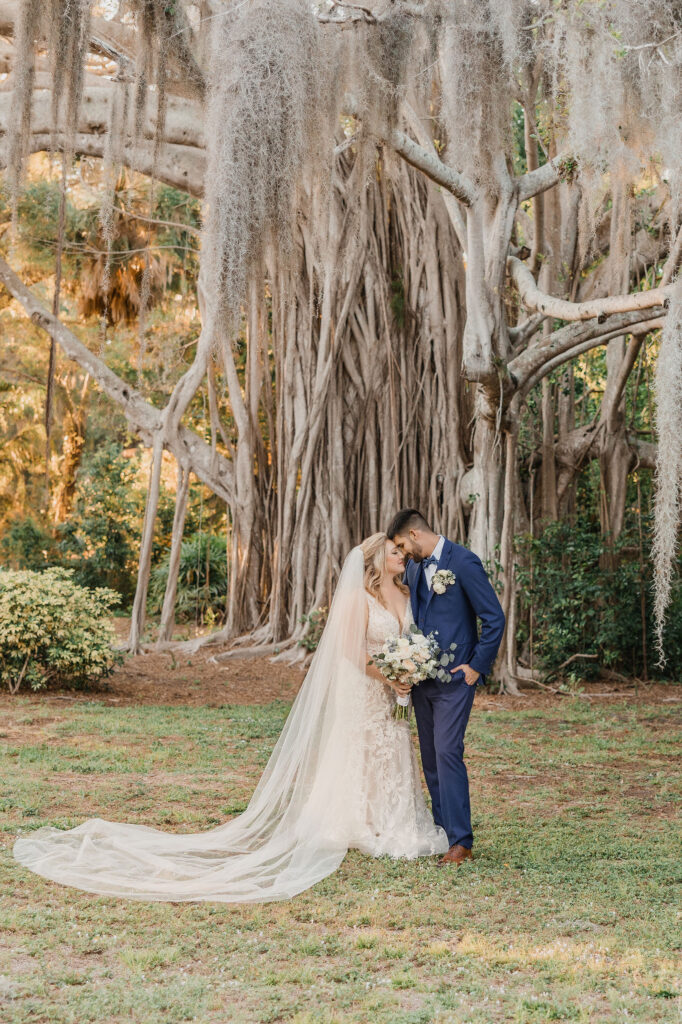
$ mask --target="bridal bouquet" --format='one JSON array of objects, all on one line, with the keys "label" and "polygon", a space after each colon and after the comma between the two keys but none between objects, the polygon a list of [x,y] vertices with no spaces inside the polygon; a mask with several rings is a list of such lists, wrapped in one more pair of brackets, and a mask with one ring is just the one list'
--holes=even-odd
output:
[{"label": "bridal bouquet", "polygon": [[[407,636],[391,636],[386,639],[380,652],[372,657],[372,661],[383,675],[390,680],[400,679],[415,685],[426,679],[437,678],[443,682],[450,681],[450,676],[446,669],[454,659],[455,644],[451,645],[450,651],[442,652],[433,634],[426,635],[413,623]],[[409,697],[398,695],[394,715],[396,719],[408,719]]]}]

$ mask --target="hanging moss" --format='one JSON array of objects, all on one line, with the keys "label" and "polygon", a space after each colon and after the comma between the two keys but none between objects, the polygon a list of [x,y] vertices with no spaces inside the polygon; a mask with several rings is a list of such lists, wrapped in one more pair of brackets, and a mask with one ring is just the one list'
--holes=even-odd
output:
[{"label": "hanging moss", "polygon": [[208,151],[206,189],[208,210],[204,264],[207,297],[219,308],[234,314],[244,297],[249,271],[258,265],[268,242],[275,243],[284,254],[290,246],[297,190],[302,177],[310,168],[322,177],[330,175],[338,97],[328,46],[308,5],[297,0],[258,0],[246,6],[240,4],[234,17],[221,19],[215,32],[206,133]]},{"label": "hanging moss", "polygon": [[35,74],[35,36],[39,32],[42,21],[40,0],[27,0],[19,6],[20,16],[15,27],[16,56],[15,60],[12,105],[9,124],[8,155],[8,175],[13,207],[15,211],[21,176],[31,130],[32,99]]},{"label": "hanging moss", "polygon": [[66,134],[65,151],[71,152],[73,136],[76,129],[84,82],[84,70],[90,43],[90,17],[92,0],[51,0],[49,8],[52,74],[52,108],[53,130],[61,126]]},{"label": "hanging moss", "polygon": [[663,632],[666,609],[670,603],[682,505],[682,277],[677,283],[664,326],[656,369],[657,410],[656,414],[657,432],[660,441],[657,452],[655,522],[653,554],[655,571],[656,594],[655,599],[656,641],[661,661],[663,660]]}]

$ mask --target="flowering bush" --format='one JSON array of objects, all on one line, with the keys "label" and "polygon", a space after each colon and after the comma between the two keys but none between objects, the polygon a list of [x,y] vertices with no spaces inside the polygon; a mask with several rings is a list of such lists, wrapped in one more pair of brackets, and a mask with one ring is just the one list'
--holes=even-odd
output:
[{"label": "flowering bush", "polygon": [[15,694],[23,683],[35,690],[64,685],[83,687],[92,681],[108,676],[120,658],[111,646],[115,636],[109,617],[112,608],[121,598],[108,589],[89,590],[74,583],[71,570],[50,568],[41,572],[0,570],[0,683]]}]

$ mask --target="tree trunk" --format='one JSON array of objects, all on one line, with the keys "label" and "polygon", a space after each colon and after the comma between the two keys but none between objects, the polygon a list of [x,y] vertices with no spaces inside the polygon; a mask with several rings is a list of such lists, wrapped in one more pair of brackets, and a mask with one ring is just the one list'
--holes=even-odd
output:
[{"label": "tree trunk", "polygon": [[465,476],[463,483],[473,500],[469,526],[469,541],[471,549],[480,557],[490,574],[496,576],[496,563],[499,562],[504,506],[505,458],[504,440],[495,423],[495,414],[483,389],[479,388],[476,404],[477,408],[473,447],[473,467]]},{"label": "tree trunk", "polygon": [[172,532],[167,581],[165,590],[157,641],[159,645],[172,639],[172,635],[175,623],[175,608],[177,592],[178,577],[185,520],[188,500],[190,475],[189,469],[178,462],[177,467],[177,478],[176,499]]},{"label": "tree trunk", "polygon": [[163,439],[158,433],[154,440],[152,462],[150,469],[150,480],[143,524],[138,570],[137,584],[134,599],[127,647],[131,654],[139,653],[146,619],[146,604],[151,565],[152,546],[160,491],[160,483],[163,449]]},{"label": "tree trunk", "polygon": [[87,400],[90,377],[86,375],[78,404],[70,407],[65,414],[63,424],[62,456],[59,469],[59,480],[54,497],[54,521],[56,525],[64,523],[71,513],[75,496],[77,472],[80,466],[85,440],[85,432],[87,416]]},{"label": "tree trunk", "polygon": [[[625,429],[625,384],[621,372],[626,355],[626,340],[623,336],[610,342],[606,352],[607,381],[601,409],[600,423],[601,427],[599,459],[601,488],[600,515],[601,528],[606,547],[602,560],[604,568],[615,566],[616,558],[613,547],[623,529],[626,501],[628,476],[633,460]],[[611,214],[610,250],[621,258],[611,268],[612,286],[615,291],[625,291],[629,288],[631,255],[631,204],[625,179],[616,176],[613,187],[613,198]]]}]

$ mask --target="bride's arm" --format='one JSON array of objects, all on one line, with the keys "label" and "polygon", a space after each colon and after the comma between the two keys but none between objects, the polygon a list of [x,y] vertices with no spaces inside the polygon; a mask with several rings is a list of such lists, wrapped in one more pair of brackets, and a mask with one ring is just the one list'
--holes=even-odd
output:
[{"label": "bride's arm", "polygon": [[[375,679],[391,687],[400,695],[407,695],[411,689],[411,684],[405,683],[398,680],[389,680],[380,672],[374,664],[370,656],[366,651],[366,674]],[[365,632],[366,634],[368,623],[369,609],[366,602],[365,611]]]}]

